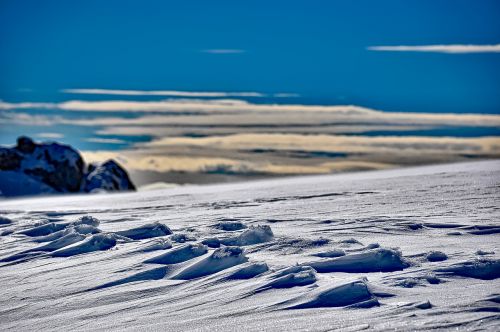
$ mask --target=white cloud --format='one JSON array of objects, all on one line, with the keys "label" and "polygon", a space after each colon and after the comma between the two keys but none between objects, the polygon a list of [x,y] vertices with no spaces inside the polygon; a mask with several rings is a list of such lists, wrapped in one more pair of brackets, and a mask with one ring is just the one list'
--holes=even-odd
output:
[{"label": "white cloud", "polygon": [[[500,116],[491,114],[454,114],[391,112],[387,112],[354,105],[333,105],[329,106],[317,105],[287,104],[258,104],[236,99],[219,99],[215,100],[193,99],[170,99],[158,101],[127,101],[123,100],[91,101],[72,100],[56,104],[39,104],[39,108],[51,108],[55,110],[95,112],[122,112],[143,113],[148,115],[135,118],[130,118],[121,116],[113,117],[101,117],[78,119],[66,119],[61,117],[33,116],[25,114],[5,112],[1,117],[13,123],[27,123],[31,121],[36,122],[42,125],[52,123],[92,126],[103,125],[183,125],[260,125],[309,125],[331,123],[348,123],[414,125],[454,125],[500,127]],[[27,108],[26,103],[9,103],[7,109]],[[34,103],[29,108],[36,108]]]},{"label": "white cloud", "polygon": [[353,153],[387,153],[404,154],[424,152],[429,153],[455,154],[460,153],[472,153],[476,154],[487,153],[500,154],[499,141],[497,137],[462,138],[446,137],[390,136],[359,136],[325,135],[275,134],[257,134],[252,133],[221,136],[197,137],[165,137],[137,145],[143,147],[171,147],[175,146],[212,148],[219,150],[233,150],[237,151],[259,149],[287,150],[291,149],[307,151],[323,151]]},{"label": "white cloud", "polygon": [[204,49],[206,50],[201,50],[202,53],[217,54],[236,54],[245,53],[246,51],[242,49]]},{"label": "white cloud", "polygon": [[257,92],[232,92],[198,91],[189,91],[167,90],[125,90],[103,89],[65,89],[60,91],[64,93],[75,94],[109,95],[143,96],[161,96],[184,97],[259,97],[265,97],[265,94]]},{"label": "white cloud", "polygon": [[60,133],[50,132],[44,132],[36,134],[36,136],[41,138],[56,139],[63,138],[64,136],[64,135]]},{"label": "white cloud", "polygon": [[124,141],[124,140],[112,138],[103,138],[94,137],[86,139],[87,142],[97,143],[108,144],[123,144],[128,143]]},{"label": "white cloud", "polygon": [[18,125],[41,126],[51,126],[60,122],[62,118],[58,116],[32,115],[31,114],[14,112],[0,112],[0,125]]},{"label": "white cloud", "polygon": [[[327,173],[337,171],[368,169],[379,169],[401,165],[444,162],[463,159],[461,155],[466,154],[478,157],[498,157],[500,153],[497,137],[465,138],[437,137],[384,137],[324,135],[276,134],[242,134],[193,138],[183,137],[163,137],[148,143],[138,143],[134,149],[115,151],[86,151],[82,152],[86,160],[97,162],[113,158],[119,158],[129,171],[184,172],[204,172],[211,169],[225,169],[237,173],[298,174]],[[339,153],[346,153],[347,157],[331,159],[318,158],[311,154],[311,158],[294,158],[293,151],[298,151],[305,155],[311,152],[321,151]],[[276,152],[264,154],[251,152],[257,149],[263,149]]]},{"label": "white cloud", "polygon": [[38,109],[45,108],[52,108],[57,107],[57,104],[51,103],[34,103],[30,102],[12,103],[5,102],[1,100],[0,101],[0,110],[22,109],[27,109],[34,108]]},{"label": "white cloud", "polygon": [[500,44],[484,45],[458,44],[452,44],[448,45],[421,45],[409,46],[405,45],[391,46],[372,46],[367,48],[368,50],[373,51],[405,52],[423,52],[446,53],[456,54],[461,53],[500,53]]},{"label": "white cloud", "polygon": [[293,98],[300,97],[300,94],[294,93],[277,93],[273,94],[273,97],[278,98]]}]

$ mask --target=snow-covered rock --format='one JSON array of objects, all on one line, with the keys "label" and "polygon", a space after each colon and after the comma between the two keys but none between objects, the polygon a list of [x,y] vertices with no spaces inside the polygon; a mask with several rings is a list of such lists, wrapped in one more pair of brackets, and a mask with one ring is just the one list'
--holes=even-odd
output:
[{"label": "snow-covered rock", "polygon": [[136,188],[129,178],[127,172],[113,160],[109,160],[101,165],[92,167],[90,172],[85,177],[83,184],[83,192],[92,192],[105,190],[106,191],[120,191],[135,190]]},{"label": "snow-covered rock", "polygon": [[54,142],[48,143],[37,143],[28,137],[22,136],[17,139],[17,145],[11,148],[5,147],[0,147],[0,196],[20,196],[61,193],[94,192],[99,190],[108,191],[135,190],[135,187],[129,178],[127,172],[114,161],[110,160],[101,165],[87,167],[80,154],[70,146]]}]

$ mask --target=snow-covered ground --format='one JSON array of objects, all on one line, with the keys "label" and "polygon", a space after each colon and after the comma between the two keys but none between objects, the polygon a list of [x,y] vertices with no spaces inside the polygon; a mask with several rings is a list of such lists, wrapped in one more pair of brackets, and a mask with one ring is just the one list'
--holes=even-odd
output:
[{"label": "snow-covered ground", "polygon": [[431,329],[500,330],[500,238],[500,160],[470,163],[337,175],[301,177],[225,185],[193,186],[146,192],[6,200],[0,204],[0,330],[173,330],[289,331],[294,330],[426,330]]}]

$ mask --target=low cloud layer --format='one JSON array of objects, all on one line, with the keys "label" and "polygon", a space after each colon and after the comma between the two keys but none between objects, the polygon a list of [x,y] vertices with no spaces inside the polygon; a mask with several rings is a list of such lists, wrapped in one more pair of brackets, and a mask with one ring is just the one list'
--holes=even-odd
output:
[{"label": "low cloud layer", "polygon": [[[306,105],[287,103],[255,103],[234,97],[239,93],[191,92],[166,91],[90,90],[77,91],[66,90],[70,93],[124,95],[157,95],[170,93],[181,97],[162,100],[106,100],[102,101],[70,100],[57,103],[18,103],[0,102],[0,121],[5,128],[20,126],[39,128],[37,138],[58,139],[56,133],[80,132],[86,145],[94,146],[94,151],[87,150],[83,153],[89,161],[101,161],[114,157],[124,164],[140,184],[148,182],[153,175],[155,181],[204,183],[209,179],[221,180],[228,176],[259,176],[326,173],[353,170],[379,169],[424,164],[466,160],[473,158],[500,158],[500,140],[499,136],[483,137],[448,137],[438,132],[443,128],[459,134],[468,128],[486,128],[493,133],[500,125],[500,114],[452,114],[389,112],[353,105]],[[120,150],[101,151],[101,147]]]},{"label": "low cloud layer", "polygon": [[[138,113],[139,117],[121,117],[100,116],[70,121],[75,124],[88,125],[151,125],[157,124],[194,125],[278,125],[316,125],[349,123],[354,124],[429,125],[478,126],[496,127],[500,125],[500,115],[484,114],[455,114],[392,112],[388,112],[352,105],[337,105],[331,106],[291,104],[258,104],[238,99],[181,99],[177,98],[157,101],[135,101],[117,100],[95,101],[72,100],[59,103],[9,103],[0,101],[0,110],[52,109],[73,112],[112,113]],[[34,121],[50,121],[50,116],[38,116]],[[26,122],[30,119],[29,114],[25,114]],[[55,121],[65,121],[59,117]],[[12,117],[20,117],[19,114]]]}]

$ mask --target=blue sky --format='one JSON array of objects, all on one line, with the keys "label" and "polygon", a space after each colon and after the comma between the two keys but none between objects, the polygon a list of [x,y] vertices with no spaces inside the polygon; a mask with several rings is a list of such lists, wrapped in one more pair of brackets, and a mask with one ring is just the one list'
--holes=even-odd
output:
[{"label": "blue sky", "polygon": [[483,159],[500,158],[500,0],[370,0],[232,1],[64,0],[0,0],[0,145],[13,145],[19,135],[28,135],[39,141],[58,141],[76,147],[87,162],[101,162],[112,158],[122,163],[138,184],[153,182],[198,183],[226,181],[226,176],[265,176],[329,173]]},{"label": "blue sky", "polygon": [[[295,101],[305,104],[353,104],[387,111],[477,113],[500,113],[500,53],[379,52],[367,50],[370,46],[467,44],[488,45],[500,43],[500,2],[483,0],[353,1],[115,1],[11,1],[1,0],[0,8],[0,99],[7,101],[58,101],[68,99],[58,90],[72,88],[135,89],[141,90],[166,89],[197,91],[261,91],[267,93],[288,92],[302,95]],[[209,50],[240,50],[231,52]]]}]

